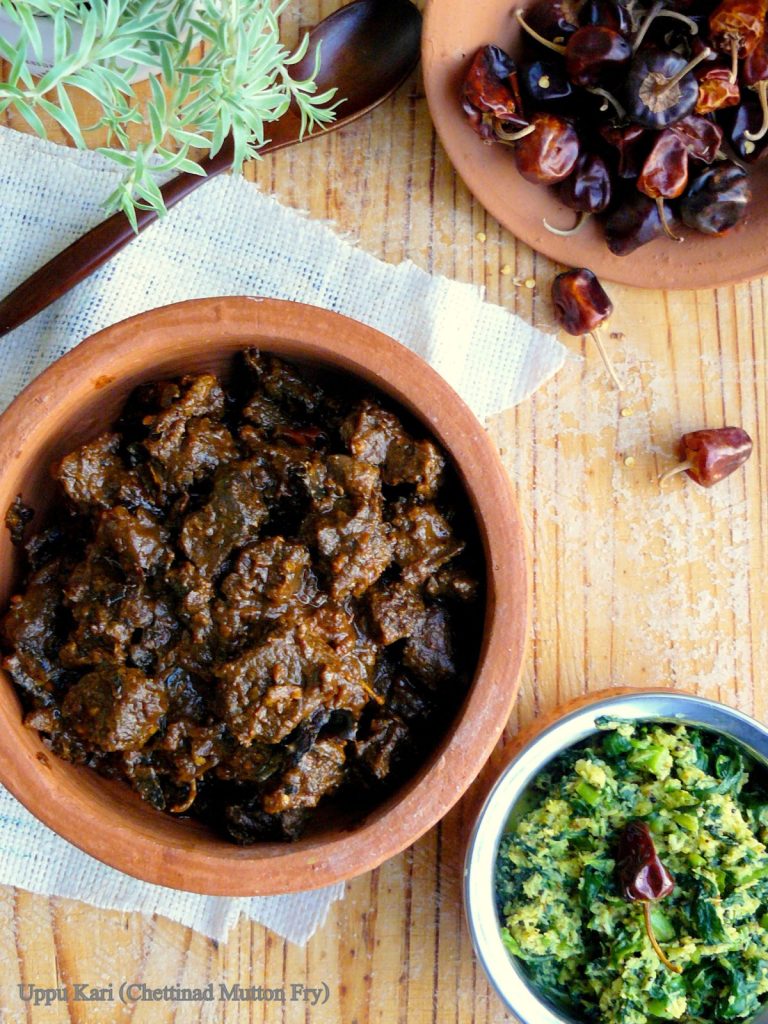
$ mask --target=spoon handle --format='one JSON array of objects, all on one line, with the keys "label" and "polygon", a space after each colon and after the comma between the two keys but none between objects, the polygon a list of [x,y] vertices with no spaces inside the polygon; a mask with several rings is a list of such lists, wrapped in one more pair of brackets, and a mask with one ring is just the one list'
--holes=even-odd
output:
[{"label": "spoon handle", "polygon": [[[124,212],[118,211],[100,223],[56,255],[0,301],[0,337],[27,321],[94,272],[137,236]],[[170,208],[210,178],[221,173],[231,166],[233,158],[233,144],[230,136],[215,157],[202,159],[199,164],[206,171],[206,177],[184,172],[176,176],[160,188],[166,207]],[[159,218],[154,210],[137,210],[138,232],[142,231]]]}]

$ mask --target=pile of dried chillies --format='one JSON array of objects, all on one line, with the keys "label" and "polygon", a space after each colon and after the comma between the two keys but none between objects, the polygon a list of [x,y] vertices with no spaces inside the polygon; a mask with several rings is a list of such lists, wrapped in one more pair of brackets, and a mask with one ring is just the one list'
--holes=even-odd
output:
[{"label": "pile of dried chillies", "polygon": [[746,166],[768,154],[768,38],[765,31],[768,0],[679,0],[666,8],[663,0],[641,7],[629,0],[535,0],[525,12],[517,11],[526,49],[518,63],[496,45],[485,46],[476,53],[463,83],[462,106],[476,132],[487,142],[512,145],[519,173],[529,181],[554,186],[559,200],[578,214],[577,226],[564,230],[547,225],[555,233],[572,234],[591,213],[601,218],[608,247],[616,255],[625,255],[663,234],[678,239],[676,221],[707,235],[722,235],[744,219],[751,194]]}]

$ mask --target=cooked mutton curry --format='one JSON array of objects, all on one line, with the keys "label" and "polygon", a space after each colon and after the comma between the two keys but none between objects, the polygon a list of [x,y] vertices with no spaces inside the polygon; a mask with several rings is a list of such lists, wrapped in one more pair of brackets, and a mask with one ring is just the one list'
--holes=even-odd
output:
[{"label": "cooked mutton curry", "polygon": [[[482,626],[482,565],[468,501],[440,449],[374,396],[361,394],[359,381],[324,388],[273,356],[250,350],[240,356],[228,384],[207,373],[143,386],[130,398],[115,428],[68,454],[52,470],[62,492],[45,528],[25,543],[28,572],[21,593],[13,597],[1,626],[6,668],[21,691],[28,724],[40,731],[56,755],[126,781],[155,808],[202,818],[237,842],[296,837],[326,796],[361,815],[422,762],[465,696],[479,649]],[[18,506],[8,524],[21,536]]]}]

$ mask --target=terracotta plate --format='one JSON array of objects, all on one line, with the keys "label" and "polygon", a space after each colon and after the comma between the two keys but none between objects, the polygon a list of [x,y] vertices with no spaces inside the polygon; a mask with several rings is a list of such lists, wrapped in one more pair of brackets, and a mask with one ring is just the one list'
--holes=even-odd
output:
[{"label": "terracotta plate", "polygon": [[[578,235],[566,238],[551,234],[542,224],[543,217],[556,226],[572,226],[575,215],[559,203],[550,189],[526,182],[517,172],[512,154],[506,146],[486,146],[466,123],[459,102],[461,80],[477,48],[495,42],[515,55],[519,47],[519,31],[511,0],[428,0],[422,46],[423,68],[428,101],[436,129],[453,164],[473,194],[501,224],[534,249],[566,265],[587,266],[604,279],[642,287],[678,289],[708,287],[737,282],[768,273],[768,166],[750,169],[753,197],[747,221],[722,239],[687,231],[683,244],[661,238],[622,258],[613,256],[605,244],[599,224],[589,221]],[[525,7],[529,0],[522,0],[518,6]]]}]

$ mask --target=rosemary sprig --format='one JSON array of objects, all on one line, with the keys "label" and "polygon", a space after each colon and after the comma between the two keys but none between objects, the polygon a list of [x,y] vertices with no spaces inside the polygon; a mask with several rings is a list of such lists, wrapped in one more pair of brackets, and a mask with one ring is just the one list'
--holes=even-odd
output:
[{"label": "rosemary sprig", "polygon": [[[204,173],[190,157],[192,148],[215,156],[230,132],[234,141],[234,169],[255,156],[268,136],[268,125],[283,115],[293,100],[300,112],[302,133],[308,133],[335,119],[334,88],[318,94],[315,80],[319,66],[319,51],[312,74],[303,82],[292,77],[293,66],[307,54],[308,36],[293,54],[280,43],[278,19],[290,0],[145,0],[0,0],[0,12],[15,26],[18,42],[13,45],[0,36],[0,56],[10,64],[7,78],[0,83],[0,113],[12,107],[40,137],[47,137],[42,112],[58,123],[81,149],[86,145],[83,132],[97,128],[106,129],[108,145],[98,151],[121,167],[124,178],[106,202],[109,213],[121,208],[136,229],[136,208],[166,212],[158,184],[159,176],[170,171]],[[78,88],[91,95],[101,111],[94,125],[80,126],[69,95],[69,89]],[[38,18],[49,17],[53,23],[54,50],[50,68],[37,80],[30,71],[30,64],[42,64],[44,56]],[[132,83],[138,68],[150,68],[150,97],[140,106]],[[149,127],[149,139],[132,148],[128,127],[144,123]],[[205,54],[198,60],[191,56],[203,42]]]}]

